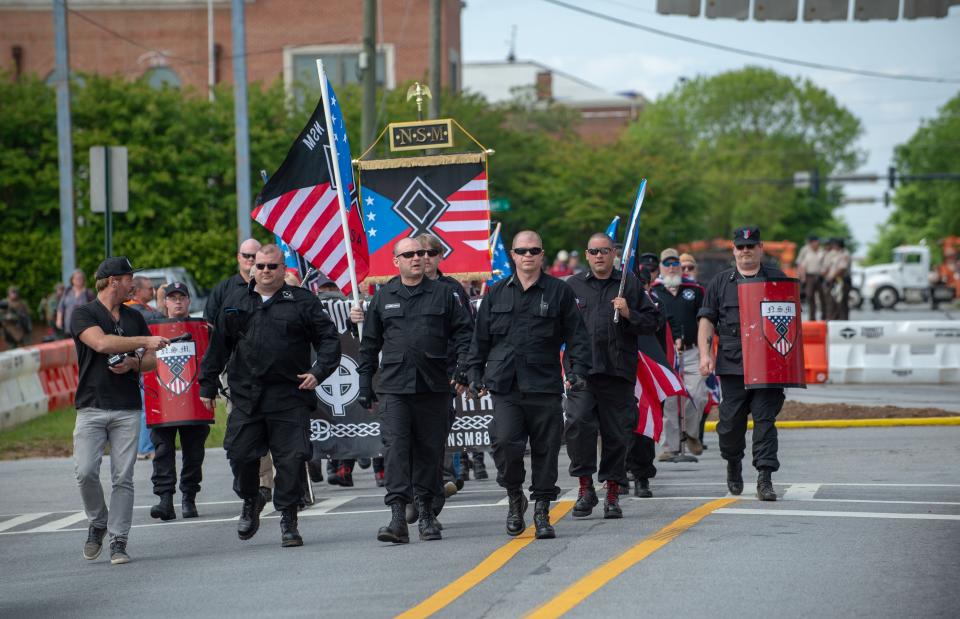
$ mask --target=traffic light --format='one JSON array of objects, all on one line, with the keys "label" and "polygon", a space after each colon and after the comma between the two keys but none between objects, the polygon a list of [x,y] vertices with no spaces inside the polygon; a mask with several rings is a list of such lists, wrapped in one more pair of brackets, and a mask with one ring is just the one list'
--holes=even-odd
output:
[{"label": "traffic light", "polygon": [[888,184],[890,191],[895,189],[897,173],[896,168],[892,166],[888,167]]}]

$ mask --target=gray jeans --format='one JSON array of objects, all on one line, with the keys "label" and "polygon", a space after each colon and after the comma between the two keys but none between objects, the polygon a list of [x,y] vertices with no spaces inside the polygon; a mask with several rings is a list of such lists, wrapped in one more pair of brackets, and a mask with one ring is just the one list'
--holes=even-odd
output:
[{"label": "gray jeans", "polygon": [[[692,399],[678,398],[683,404],[685,434],[698,439],[702,414],[708,398],[708,390],[706,386],[706,378],[699,373],[699,350],[695,346],[683,352],[683,378],[685,386]],[[663,450],[668,451],[679,452],[680,438],[680,422],[678,418],[679,401],[677,397],[670,397],[663,404]]]},{"label": "gray jeans", "polygon": [[[133,475],[135,466],[140,429],[140,410],[106,410],[94,408],[78,409],[74,434],[74,448],[75,470],[85,511],[89,522],[98,528],[107,528],[111,538],[118,537],[126,538],[131,526],[134,497]],[[112,490],[110,499],[109,514],[100,480],[101,463],[106,443],[110,443],[111,452],[110,459]]]}]

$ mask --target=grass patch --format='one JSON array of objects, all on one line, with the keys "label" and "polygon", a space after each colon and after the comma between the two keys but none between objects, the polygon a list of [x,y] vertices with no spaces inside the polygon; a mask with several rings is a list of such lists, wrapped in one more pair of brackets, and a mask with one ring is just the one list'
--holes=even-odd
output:
[{"label": "grass patch", "polygon": [[[73,452],[73,434],[76,418],[76,409],[66,408],[43,415],[11,429],[0,431],[0,460],[6,460],[37,457],[71,457]],[[216,423],[211,426],[211,431],[206,443],[206,448],[222,447],[226,424],[225,404],[220,400],[215,413]],[[177,447],[180,447],[178,438]]]}]

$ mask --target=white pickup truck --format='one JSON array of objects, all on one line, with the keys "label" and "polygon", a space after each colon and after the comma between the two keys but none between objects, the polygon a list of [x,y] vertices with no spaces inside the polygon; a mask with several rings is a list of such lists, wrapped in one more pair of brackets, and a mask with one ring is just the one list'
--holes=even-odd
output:
[{"label": "white pickup truck", "polygon": [[874,309],[892,309],[898,302],[917,303],[924,303],[931,300],[931,296],[940,291],[931,286],[930,251],[926,245],[903,245],[893,249],[893,262],[865,267],[862,272],[862,282],[859,286],[862,298],[871,302]]}]

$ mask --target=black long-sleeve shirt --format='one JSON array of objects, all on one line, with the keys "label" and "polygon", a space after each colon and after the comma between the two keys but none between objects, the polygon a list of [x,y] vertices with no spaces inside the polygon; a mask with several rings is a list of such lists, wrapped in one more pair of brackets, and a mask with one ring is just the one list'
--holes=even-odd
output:
[{"label": "black long-sleeve shirt", "polygon": [[471,380],[484,383],[491,392],[505,393],[517,388],[522,392],[537,393],[563,393],[560,358],[561,345],[566,344],[565,354],[574,373],[585,377],[591,368],[591,355],[589,337],[576,303],[576,298],[570,285],[543,272],[537,281],[525,290],[515,275],[495,284],[479,306],[468,365]]},{"label": "black long-sleeve shirt", "polygon": [[638,279],[631,274],[627,274],[623,295],[627,303],[630,315],[629,319],[620,318],[618,323],[613,323],[614,311],[612,300],[618,296],[622,272],[614,269],[609,278],[599,279],[590,272],[580,273],[569,278],[567,282],[576,296],[576,301],[582,315],[590,340],[592,359],[590,374],[601,374],[619,377],[632,382],[636,380],[637,364],[637,336],[655,333],[663,321],[660,313],[644,292]]},{"label": "black long-sleeve shirt", "polygon": [[[311,373],[321,382],[339,366],[341,354],[339,335],[335,326],[327,316],[320,301],[308,291],[285,284],[266,301],[254,290],[255,282],[251,281],[246,291],[228,295],[220,311],[201,365],[201,397],[212,398],[217,394],[220,375],[226,365],[231,399],[235,410],[247,414],[280,411],[303,406],[314,408],[316,401],[314,390],[300,390],[298,374]],[[311,365],[311,346],[316,352],[316,361]]]},{"label": "black long-sleeve shirt", "polygon": [[449,284],[424,278],[415,286],[405,286],[399,278],[394,278],[378,290],[368,306],[363,324],[363,335],[360,346],[360,362],[358,370],[361,388],[372,386],[373,376],[379,371],[378,393],[405,394],[449,391],[451,375],[448,371],[448,351],[451,346],[459,365],[465,365],[471,334],[470,313],[463,308],[461,300],[454,295]]}]

